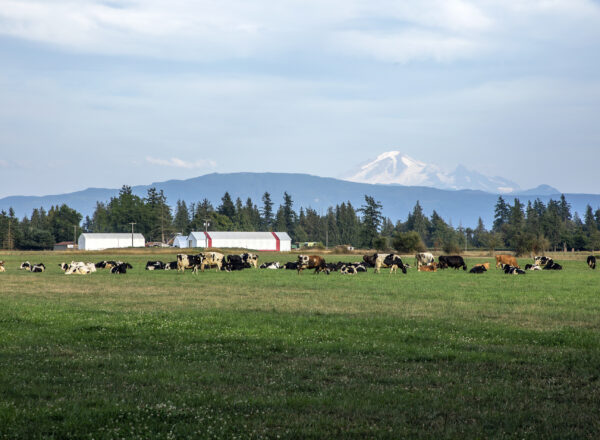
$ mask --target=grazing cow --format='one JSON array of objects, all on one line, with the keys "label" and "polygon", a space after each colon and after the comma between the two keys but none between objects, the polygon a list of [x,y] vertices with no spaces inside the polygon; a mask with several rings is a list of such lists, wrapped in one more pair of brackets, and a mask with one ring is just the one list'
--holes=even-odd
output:
[{"label": "grazing cow", "polygon": [[468,272],[475,274],[481,274],[486,272],[487,270],[485,266],[483,265],[476,265],[472,267],[472,269]]},{"label": "grazing cow", "polygon": [[507,274],[519,275],[520,274],[526,274],[526,272],[518,267],[505,264],[503,267],[504,273]]},{"label": "grazing cow", "polygon": [[562,266],[560,264],[556,263],[551,259],[548,259],[548,260],[542,269],[545,270],[562,270]]},{"label": "grazing cow", "polygon": [[172,261],[174,262],[165,263],[165,265],[164,270],[176,270],[178,267],[178,262],[176,261]]},{"label": "grazing cow", "polygon": [[4,265],[5,263],[4,261],[0,261],[0,272],[5,272],[5,270],[6,270]]},{"label": "grazing cow", "polygon": [[476,264],[472,267],[477,267],[481,266],[485,268],[486,270],[486,271],[490,269],[490,263],[487,262],[483,263]]},{"label": "grazing cow", "polygon": [[415,260],[418,271],[421,265],[427,265],[433,263],[435,260],[433,254],[426,252],[422,252],[424,253],[417,253],[415,256]]},{"label": "grazing cow", "polygon": [[542,270],[542,269],[539,265],[535,264],[534,265],[530,264],[526,264],[525,269],[525,270],[529,270],[533,271]]},{"label": "grazing cow", "polygon": [[346,275],[356,275],[358,271],[357,270],[353,265],[343,265],[339,270],[340,273]]},{"label": "grazing cow", "polygon": [[391,268],[390,273],[395,273],[397,268],[401,268],[402,272],[406,275],[406,268],[398,254],[378,254],[376,253],[372,255],[367,255],[363,256],[363,260],[367,267],[375,267],[374,272],[378,274],[381,268]]},{"label": "grazing cow", "polygon": [[165,268],[165,263],[164,263],[161,261],[149,261],[146,263],[145,270],[164,270]]},{"label": "grazing cow", "polygon": [[243,261],[243,257],[240,255],[228,255],[225,259],[221,269],[229,272],[232,271],[238,271],[242,270],[247,267],[251,267],[248,263],[248,265]]},{"label": "grazing cow", "polygon": [[588,256],[587,258],[587,262],[588,266],[592,269],[595,269],[596,267],[596,257],[594,256]]},{"label": "grazing cow", "polygon": [[282,268],[282,266],[278,263],[280,262],[268,262],[260,265],[260,269],[270,269],[274,270]]},{"label": "grazing cow", "polygon": [[[224,260],[225,256],[223,254],[216,252],[208,252],[199,254],[202,259],[200,266],[202,273],[207,266],[209,269],[214,267],[217,272],[221,270]],[[197,267],[195,267],[193,272],[197,272]]]},{"label": "grazing cow", "polygon": [[438,267],[437,263],[434,262],[426,265],[421,265],[418,270],[420,272],[436,272]]},{"label": "grazing cow", "polygon": [[192,269],[197,273],[197,269],[202,263],[202,254],[195,255],[177,254],[177,271],[183,272],[187,269]]},{"label": "grazing cow", "polygon": [[255,269],[258,268],[258,255],[250,253],[244,253],[240,255],[240,256],[246,268],[254,267]]},{"label": "grazing cow", "polygon": [[507,264],[518,268],[519,266],[517,262],[517,260],[514,256],[505,254],[495,255],[496,263],[496,268],[501,267],[502,267]]},{"label": "grazing cow", "polygon": [[327,268],[325,260],[323,257],[316,255],[298,255],[298,260],[297,271],[299,275],[304,269],[315,269],[315,275],[323,271],[329,276],[330,270]]},{"label": "grazing cow", "polygon": [[452,268],[456,269],[463,268],[463,272],[467,270],[467,266],[462,256],[453,255],[455,256],[438,256],[439,265],[440,269]]},{"label": "grazing cow", "polygon": [[127,269],[133,269],[133,267],[128,263],[124,262],[120,262],[120,263],[110,269],[111,274],[125,274],[127,271]]},{"label": "grazing cow", "polygon": [[286,264],[285,262],[284,268],[288,270],[297,270],[298,264],[298,262],[287,262]]}]

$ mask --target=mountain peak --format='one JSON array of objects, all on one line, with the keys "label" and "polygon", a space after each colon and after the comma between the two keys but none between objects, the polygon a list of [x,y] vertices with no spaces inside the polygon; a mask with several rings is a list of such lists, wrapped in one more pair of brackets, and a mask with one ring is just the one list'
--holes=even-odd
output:
[{"label": "mountain peak", "polygon": [[489,177],[475,171],[471,171],[462,165],[458,165],[454,171],[450,173],[433,164],[428,164],[412,158],[398,150],[393,150],[379,154],[376,158],[361,165],[357,169],[341,177],[345,180],[362,183],[381,184],[399,184],[407,186],[427,186],[442,189],[450,189],[454,190],[467,189],[480,190],[493,193],[508,193],[520,190],[517,184],[501,177]]}]

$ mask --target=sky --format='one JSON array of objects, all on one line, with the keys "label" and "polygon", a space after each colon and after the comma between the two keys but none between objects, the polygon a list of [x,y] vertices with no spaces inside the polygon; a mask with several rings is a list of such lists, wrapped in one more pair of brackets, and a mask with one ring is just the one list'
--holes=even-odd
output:
[{"label": "sky", "polygon": [[57,194],[93,187],[116,187],[192,177],[213,172],[292,172],[337,177],[385,151],[398,150],[416,159],[451,170],[460,164],[488,175],[508,178],[526,189],[547,183],[564,192],[600,193],[597,174],[600,157],[600,0],[283,0],[273,1],[257,0],[0,0],[0,196]]}]

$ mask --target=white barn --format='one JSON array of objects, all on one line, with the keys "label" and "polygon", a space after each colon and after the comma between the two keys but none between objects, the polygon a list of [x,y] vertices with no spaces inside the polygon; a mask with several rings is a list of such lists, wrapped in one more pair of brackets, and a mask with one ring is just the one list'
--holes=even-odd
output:
[{"label": "white barn", "polygon": [[101,250],[113,248],[119,248],[136,247],[145,247],[145,239],[143,235],[139,233],[134,233],[132,238],[132,233],[82,233],[78,239],[78,248],[81,250]]},{"label": "white barn", "polygon": [[183,248],[187,248],[188,246],[188,236],[179,235],[174,238],[173,243],[173,247]]},{"label": "white barn", "polygon": [[207,232],[191,232],[187,239],[188,243],[188,247],[213,248],[237,248],[250,249],[262,251],[291,251],[291,239],[286,232],[238,232],[216,231],[209,231]]}]

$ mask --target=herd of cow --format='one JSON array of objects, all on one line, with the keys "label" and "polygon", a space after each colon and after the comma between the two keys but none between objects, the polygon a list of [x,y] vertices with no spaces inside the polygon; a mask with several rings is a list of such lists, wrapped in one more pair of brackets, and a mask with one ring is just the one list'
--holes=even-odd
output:
[{"label": "herd of cow", "polygon": [[[363,256],[363,261],[351,263],[345,262],[327,263],[323,257],[318,255],[299,255],[297,261],[289,262],[282,265],[278,262],[269,262],[258,265],[258,255],[249,253],[226,255],[216,252],[207,252],[194,255],[178,254],[176,261],[165,263],[161,261],[147,261],[145,270],[175,270],[183,272],[189,268],[195,273],[213,268],[217,271],[237,271],[249,268],[274,269],[287,269],[296,270],[299,274],[306,269],[314,269],[316,274],[336,272],[349,275],[366,272],[368,268],[374,268],[374,273],[379,273],[382,268],[390,268],[390,275],[400,269],[405,275],[410,265],[404,263],[398,254],[368,254]],[[516,257],[509,255],[496,255],[496,268],[500,268],[507,274],[525,274],[527,270],[562,270],[562,266],[546,256],[534,256],[534,264],[527,264],[523,269],[518,265]],[[119,261],[103,261],[96,263],[75,262],[58,264],[66,275],[75,274],[85,275],[95,272],[99,269],[106,269],[115,274],[125,274],[128,269],[134,269],[130,263]],[[467,270],[467,266],[462,256],[439,256],[437,263],[432,253],[416,253],[415,264],[418,272],[434,272],[440,269],[450,268]],[[43,263],[33,264],[27,261],[20,265],[19,269],[37,273],[43,272],[47,269]],[[481,263],[473,266],[469,272],[479,274],[486,272],[490,267],[490,263]],[[593,270],[596,266],[596,256],[588,256],[587,265]],[[5,272],[5,262],[0,260],[0,272]]]}]

